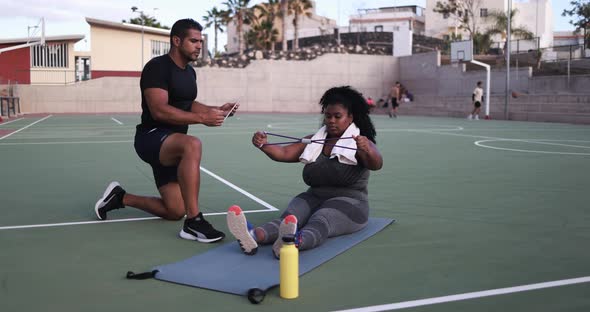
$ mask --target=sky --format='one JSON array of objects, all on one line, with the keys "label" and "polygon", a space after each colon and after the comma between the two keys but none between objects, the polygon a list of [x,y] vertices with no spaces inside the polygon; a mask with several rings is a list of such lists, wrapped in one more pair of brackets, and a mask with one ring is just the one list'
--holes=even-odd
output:
[{"label": "sky", "polygon": [[[57,0],[50,1],[41,0],[0,0],[0,39],[19,38],[25,38],[36,29],[30,27],[38,24],[41,17],[45,17],[46,31],[46,36],[69,35],[85,35],[86,39],[75,45],[76,50],[90,50],[89,34],[90,28],[85,21],[85,16],[105,20],[119,22],[123,19],[131,19],[139,14],[131,12],[131,7],[135,6],[150,16],[155,16],[157,20],[170,27],[178,19],[189,17],[201,22],[206,12],[215,6],[220,9],[224,9],[223,0],[196,0],[192,1],[180,0]],[[348,25],[348,17],[361,9],[406,5],[418,5],[424,7],[427,0],[316,0],[316,13],[338,21],[338,25],[343,26]],[[560,16],[564,9],[569,7],[569,1],[563,0],[551,0],[553,8],[555,31],[575,29],[569,22],[570,18]],[[209,34],[210,42],[209,50],[212,50],[213,35],[211,30],[205,29],[205,33]],[[222,47],[226,40],[225,35],[220,35],[218,47]],[[253,4],[265,2],[261,0],[251,0]]]}]

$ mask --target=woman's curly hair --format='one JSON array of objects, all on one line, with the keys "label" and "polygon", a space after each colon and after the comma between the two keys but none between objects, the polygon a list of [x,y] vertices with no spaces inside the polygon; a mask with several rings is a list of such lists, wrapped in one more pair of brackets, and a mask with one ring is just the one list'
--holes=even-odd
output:
[{"label": "woman's curly hair", "polygon": [[365,99],[361,93],[349,86],[343,86],[339,87],[333,87],[326,91],[321,98],[319,103],[322,107],[322,114],[323,114],[328,105],[339,104],[343,105],[353,116],[353,121],[360,130],[360,134],[367,137],[370,140],[375,143],[376,131],[369,115],[369,107]]}]

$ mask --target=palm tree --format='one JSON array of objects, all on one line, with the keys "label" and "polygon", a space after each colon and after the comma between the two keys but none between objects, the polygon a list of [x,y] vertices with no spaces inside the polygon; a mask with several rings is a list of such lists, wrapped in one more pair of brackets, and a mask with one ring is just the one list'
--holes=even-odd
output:
[{"label": "palm tree", "polygon": [[154,17],[146,14],[145,15],[143,11],[138,11],[140,15],[140,16],[135,18],[131,18],[128,22],[124,19],[121,21],[124,23],[129,23],[131,24],[140,25],[157,28],[166,29],[170,29],[167,25],[163,25]]},{"label": "palm tree", "polygon": [[486,33],[482,34],[478,32],[475,32],[472,37],[474,50],[475,55],[476,54],[486,54],[490,49],[493,43],[489,34]]},{"label": "palm tree", "polygon": [[289,0],[280,0],[280,10],[281,24],[282,30],[281,28],[282,34],[282,51],[287,51],[286,29],[286,18],[288,14],[288,8]]},{"label": "palm tree", "polygon": [[214,55],[217,55],[218,51],[218,32],[223,32],[222,23],[225,13],[224,11],[220,10],[219,11],[217,7],[213,7],[211,10],[207,11],[207,15],[203,16],[203,20],[205,21],[205,28],[210,28],[213,24],[214,30]]},{"label": "palm tree", "polygon": [[256,49],[261,49],[268,50],[276,42],[278,35],[278,30],[274,28],[272,23],[268,20],[264,20],[259,23],[256,23],[251,30],[247,32],[246,37],[249,45],[251,45]]},{"label": "palm tree", "polygon": [[[507,13],[503,11],[492,11],[487,17],[495,20],[492,26],[488,28],[485,34],[489,35],[490,37],[496,35],[501,35],[503,39],[507,36],[508,17]],[[512,24],[514,18],[518,12],[518,9],[513,9],[510,13],[510,22],[511,36],[523,39],[533,39],[533,33],[523,26],[514,27]]]},{"label": "palm tree", "polygon": [[294,28],[294,34],[293,49],[298,51],[298,22],[299,16],[304,15],[308,17],[312,16],[310,10],[313,6],[310,0],[289,0],[289,14],[294,16],[292,21]]},{"label": "palm tree", "polygon": [[280,5],[279,0],[268,0],[268,3],[263,3],[255,6],[256,9],[259,10],[259,17],[264,19],[267,23],[263,22],[259,25],[264,25],[263,30],[268,34],[276,32],[276,36],[269,36],[275,40],[271,42],[270,50],[274,52],[275,50],[275,43],[278,35],[278,31],[274,28],[275,21],[277,17],[281,15],[281,9]]},{"label": "palm tree", "polygon": [[244,35],[243,24],[249,24],[251,19],[254,18],[254,13],[252,9],[248,7],[250,0],[228,0],[223,3],[227,8],[224,15],[224,23],[227,24],[232,20],[237,26],[238,41],[239,51],[239,55],[243,55],[244,47]]}]

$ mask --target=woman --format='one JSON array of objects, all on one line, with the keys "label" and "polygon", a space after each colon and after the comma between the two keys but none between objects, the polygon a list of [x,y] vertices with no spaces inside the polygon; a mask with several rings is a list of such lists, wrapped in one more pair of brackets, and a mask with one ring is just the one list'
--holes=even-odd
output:
[{"label": "woman", "polygon": [[[330,88],[325,92],[320,101],[323,117],[323,127],[314,135],[307,135],[306,139],[324,138],[326,144],[310,143],[295,143],[285,146],[267,145],[267,135],[263,132],[257,132],[253,135],[252,143],[270,158],[280,162],[304,162],[303,179],[310,189],[298,195],[292,200],[280,218],[267,223],[252,230],[248,229],[246,219],[240,208],[236,206],[231,206],[227,216],[229,229],[239,242],[244,253],[251,255],[256,253],[258,244],[273,244],[273,254],[278,258],[283,235],[295,233],[297,246],[301,250],[314,248],[322,244],[327,238],[352,233],[362,229],[367,225],[369,212],[367,185],[369,176],[369,170],[380,170],[383,164],[383,159],[375,144],[376,131],[369,116],[369,107],[361,93],[347,86]],[[347,145],[349,149],[333,145]]]}]

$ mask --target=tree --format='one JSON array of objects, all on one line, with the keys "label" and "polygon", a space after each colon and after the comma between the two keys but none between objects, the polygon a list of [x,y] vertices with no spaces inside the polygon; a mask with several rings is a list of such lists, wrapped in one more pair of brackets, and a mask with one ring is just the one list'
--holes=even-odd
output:
[{"label": "tree", "polygon": [[289,11],[288,9],[289,15],[294,15],[292,22],[294,27],[294,31],[293,50],[298,50],[298,20],[300,16],[304,15],[310,18],[312,15],[310,11],[313,7],[313,6],[310,0],[289,0]]},{"label": "tree", "polygon": [[[503,39],[506,38],[508,22],[508,16],[506,12],[502,11],[493,11],[489,13],[488,18],[493,18],[493,25],[487,29],[485,33],[491,36],[497,35],[501,35]],[[513,22],[517,13],[518,13],[518,9],[513,9],[510,13],[510,24],[511,35],[517,38],[526,39],[533,39],[534,34],[530,31],[524,26],[513,27]]]},{"label": "tree", "polygon": [[268,3],[263,3],[255,6],[259,13],[260,18],[264,19],[267,23],[263,22],[259,25],[265,24],[261,29],[266,35],[270,35],[269,39],[273,39],[270,46],[271,51],[275,51],[275,43],[277,39],[278,35],[278,31],[274,27],[275,21],[281,14],[280,0],[268,0]]},{"label": "tree", "polygon": [[286,18],[288,14],[288,0],[280,0],[280,7],[281,15],[280,13],[281,20],[281,24],[282,30],[281,28],[282,34],[282,51],[287,51],[286,27]]},{"label": "tree", "polygon": [[278,30],[273,27],[274,25],[268,20],[263,20],[259,23],[256,23],[251,30],[247,32],[246,36],[248,44],[253,46],[256,49],[262,49],[267,50],[271,48],[277,40],[278,34]]},{"label": "tree", "polygon": [[572,8],[570,10],[564,9],[561,16],[569,16],[571,17],[576,16],[578,19],[575,21],[570,19],[570,24],[576,27],[576,32],[578,33],[582,31],[584,32],[584,40],[586,48],[590,48],[590,34],[588,33],[588,29],[590,26],[590,1],[586,0],[571,0],[570,4]]},{"label": "tree", "polygon": [[205,21],[205,28],[209,28],[209,27],[213,26],[214,30],[214,55],[217,55],[218,51],[218,32],[223,32],[224,31],[222,27],[225,14],[225,12],[216,8],[218,7],[213,7],[211,10],[207,11],[207,15],[203,16],[203,20]]},{"label": "tree", "polygon": [[[508,14],[503,11],[493,11],[489,13],[488,18],[492,18],[494,20],[492,26],[488,28],[484,34],[489,35],[491,38],[495,35],[501,35],[502,39],[507,39],[508,18]],[[528,39],[532,39],[534,35],[525,26],[521,26],[515,27],[512,25],[515,17],[518,12],[518,9],[513,9],[510,13],[510,28],[511,36],[514,36],[515,38]],[[508,40],[506,40],[504,44],[504,54],[507,55],[512,51],[508,51]]]},{"label": "tree", "polygon": [[489,34],[485,33],[484,34],[477,32],[473,35],[473,39],[474,53],[477,54],[487,54],[491,47],[493,43]]},{"label": "tree", "polygon": [[459,22],[458,28],[468,32],[470,38],[474,38],[474,34],[478,32],[476,15],[477,16],[479,8],[481,4],[481,0],[449,0],[446,2],[437,1],[436,5],[433,11],[441,14],[444,16],[451,16]]},{"label": "tree", "polygon": [[224,23],[227,24],[232,21],[236,24],[238,39],[238,47],[239,55],[243,55],[244,47],[244,34],[243,25],[250,24],[251,19],[255,17],[252,9],[248,7],[250,0],[229,0],[223,3],[227,8],[224,15]]},{"label": "tree", "polygon": [[122,21],[123,23],[127,23],[146,26],[163,29],[171,29],[167,26],[163,25],[154,17],[144,14],[144,12],[140,12],[138,11],[140,15],[140,16],[135,18],[131,18],[128,23],[124,18]]}]

